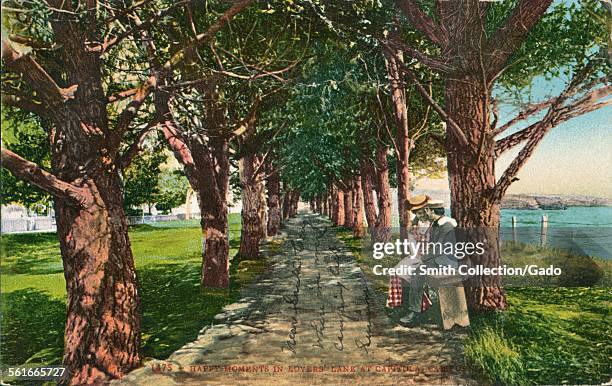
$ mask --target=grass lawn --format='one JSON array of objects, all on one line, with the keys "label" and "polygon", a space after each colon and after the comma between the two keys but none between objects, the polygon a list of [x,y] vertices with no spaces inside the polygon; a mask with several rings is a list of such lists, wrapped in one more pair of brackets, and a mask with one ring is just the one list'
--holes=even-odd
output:
[{"label": "grass lawn", "polygon": [[[176,222],[134,226],[130,228],[130,236],[139,282],[143,316],[142,323],[142,357],[165,358],[184,344],[195,339],[200,329],[211,322],[213,317],[225,305],[237,300],[240,288],[266,267],[264,262],[246,262],[232,264],[232,287],[228,290],[202,290],[200,286],[201,252],[201,232],[198,221]],[[63,351],[63,334],[66,312],[65,308],[66,292],[58,241],[55,233],[2,235],[1,284],[2,344],[0,350],[2,365],[35,364],[60,364]],[[234,256],[239,246],[240,228],[240,214],[230,214],[230,256]]]},{"label": "grass lawn", "polygon": [[[612,308],[611,261],[595,260],[605,274],[594,287],[546,287],[538,286],[506,288],[509,308],[506,312],[471,315],[471,325],[468,338],[464,343],[464,352],[467,364],[480,376],[499,384],[595,384],[609,381],[612,375],[612,318],[609,312]],[[342,230],[340,236],[356,255],[368,278],[374,283],[373,287],[382,293],[387,293],[388,276],[375,276],[372,272],[373,265],[393,266],[397,263],[386,258],[377,261],[363,248],[362,241],[354,239],[349,231]],[[506,262],[511,261],[521,265],[527,262],[550,262],[551,258],[566,257],[566,252],[533,246],[504,243],[502,250],[502,259]]]}]

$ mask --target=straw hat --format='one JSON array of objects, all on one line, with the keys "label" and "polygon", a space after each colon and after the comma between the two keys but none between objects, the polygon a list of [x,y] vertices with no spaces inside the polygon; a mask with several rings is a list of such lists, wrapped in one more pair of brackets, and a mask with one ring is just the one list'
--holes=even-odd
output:
[{"label": "straw hat", "polygon": [[406,209],[412,211],[420,209],[425,207],[430,208],[444,208],[444,202],[440,200],[433,200],[430,196],[426,195],[418,195],[412,197],[406,201]]}]

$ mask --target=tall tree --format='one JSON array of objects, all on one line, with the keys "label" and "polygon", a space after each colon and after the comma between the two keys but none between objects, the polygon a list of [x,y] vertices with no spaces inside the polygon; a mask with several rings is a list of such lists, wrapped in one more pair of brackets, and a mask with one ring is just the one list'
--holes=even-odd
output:
[{"label": "tall tree", "polygon": [[[547,13],[552,0],[518,0],[514,6],[505,3],[495,4],[472,0],[465,2],[441,2],[425,7],[412,0],[395,0],[396,4],[413,27],[438,48],[426,53],[400,39],[389,42],[386,49],[392,53],[391,46],[399,48],[404,54],[443,75],[444,81],[444,107],[430,97],[409,66],[401,64],[401,70],[408,81],[414,82],[423,97],[446,123],[448,160],[453,215],[462,227],[469,229],[467,236],[475,240],[487,240],[486,254],[470,257],[473,263],[494,266],[500,265],[498,230],[500,214],[500,201],[522,167],[551,128],[573,117],[608,105],[611,88],[605,78],[609,63],[593,54],[606,39],[607,30],[588,14],[601,15],[607,11],[593,2],[586,2],[579,6],[560,3]],[[516,117],[503,124],[498,124],[492,95],[493,85],[506,82],[524,87],[537,74],[558,74],[561,68],[568,68],[573,75],[562,92],[555,97],[527,107]],[[505,309],[507,305],[499,277],[484,276],[470,282],[467,289],[469,304],[473,310]],[[495,160],[501,152],[521,142],[527,142],[516,158],[496,181]],[[542,117],[526,128],[498,141],[494,138],[526,117],[532,117],[542,111]]]},{"label": "tall tree", "polygon": [[[174,39],[158,38],[154,44],[148,36],[144,36],[152,67],[163,74],[165,85],[156,94],[155,108],[165,136],[199,200],[202,217],[203,251],[202,286],[226,288],[229,284],[229,251],[227,211],[227,195],[232,158],[229,153],[245,142],[245,136],[255,124],[258,100],[272,90],[274,82],[284,82],[282,76],[296,65],[296,58],[301,52],[293,46],[301,44],[299,38],[292,42],[296,29],[287,30],[286,24],[297,23],[291,7],[272,7],[273,3],[259,4],[247,8],[250,2],[244,1],[235,4],[207,28],[218,32],[214,39],[210,35],[209,44],[192,52],[186,63],[173,72],[165,71],[158,58],[163,51],[156,47],[172,46]],[[184,39],[182,32],[190,30],[196,37],[210,33],[199,33],[197,26],[210,22],[209,18],[201,19],[199,12],[188,12],[184,20],[185,29],[179,29],[171,34]],[[232,18],[232,29],[220,31],[220,26]],[[247,178],[248,186],[258,180]],[[250,233],[244,232],[242,237],[246,238]],[[267,80],[262,86],[263,77]],[[195,100],[202,103],[189,103]]]},{"label": "tall tree", "polygon": [[[27,95],[3,100],[25,110],[32,111],[50,124],[51,173],[7,149],[2,148],[2,166],[19,178],[39,187],[54,197],[59,237],[67,289],[68,310],[66,323],[64,364],[70,372],[74,384],[92,383],[120,376],[139,364],[140,318],[138,312],[139,302],[136,278],[123,207],[120,167],[120,144],[136,113],[148,94],[149,84],[144,85],[133,98],[128,107],[111,122],[108,115],[109,100],[103,84],[102,46],[94,43],[104,41],[104,29],[87,27],[103,25],[106,17],[84,6],[74,7],[71,2],[53,2],[43,11],[30,10],[32,27],[23,31],[31,36],[11,36],[11,41],[3,37],[2,57],[5,68],[18,77],[19,84],[8,88],[7,93],[19,88],[27,88]],[[42,38],[52,42],[57,48],[51,59],[43,50],[16,48],[15,42],[26,43]]]},{"label": "tall tree", "polygon": [[[22,2],[10,10],[20,16],[8,19],[7,30],[18,33],[2,39],[2,61],[12,77],[3,78],[4,103],[40,116],[50,129],[51,172],[6,149],[2,148],[2,166],[18,177],[48,192],[54,199],[68,298],[64,364],[70,372],[72,384],[100,383],[110,378],[118,378],[139,364],[140,321],[137,283],[124,210],[120,173],[141,146],[143,136],[156,122],[134,125],[138,112],[161,82],[161,72],[140,71],[123,73],[114,71],[113,63],[120,63],[133,68],[146,68],[134,47],[133,37],[173,12],[182,3],[144,2],[129,6],[109,2],[100,7],[91,7],[89,2],[49,1],[47,7]],[[163,61],[162,69],[169,71],[182,62],[194,48],[210,41],[223,25],[250,3],[244,0],[235,4],[205,32],[196,36],[175,49]],[[144,22],[134,22],[139,13]],[[21,12],[19,6],[32,7]]]}]

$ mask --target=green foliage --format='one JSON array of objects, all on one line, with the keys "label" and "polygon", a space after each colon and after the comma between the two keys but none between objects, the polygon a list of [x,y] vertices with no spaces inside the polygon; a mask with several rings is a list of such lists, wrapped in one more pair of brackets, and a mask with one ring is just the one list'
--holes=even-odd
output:
[{"label": "green foliage", "polygon": [[159,176],[158,187],[159,191],[155,196],[155,208],[163,213],[167,213],[172,209],[185,203],[187,192],[190,189],[188,181],[181,171],[177,170],[163,170]]},{"label": "green foliage", "polygon": [[[513,287],[506,289],[510,306],[506,312],[472,316],[472,335],[474,340],[487,329],[504,332],[503,338],[519,353],[523,371],[522,376],[527,384],[596,384],[607,381],[612,370],[609,359],[610,354],[609,335],[612,325],[608,316],[610,303],[612,296],[607,288],[563,288]],[[494,378],[497,373],[488,373]]]},{"label": "green foliage", "polygon": [[[600,76],[610,71],[610,64],[607,58],[607,42],[609,34],[607,26],[610,16],[603,2],[594,0],[576,1],[565,0],[554,2],[542,19],[532,30],[525,41],[509,61],[510,64],[497,82],[497,86],[513,97],[524,98],[525,92],[539,78],[558,82],[566,80],[592,58],[601,57],[596,63],[596,74]],[[517,1],[493,3],[489,10],[492,26],[499,25]]]},{"label": "green foliage", "polygon": [[[50,156],[48,135],[42,128],[39,121],[30,115],[21,113],[13,109],[3,107],[1,115],[2,123],[2,144],[10,150],[48,170],[50,169]],[[29,209],[47,205],[51,199],[50,195],[40,189],[17,178],[5,169],[1,168],[0,173],[1,188],[0,201],[2,205],[13,203],[21,204]]]},{"label": "green foliage", "polygon": [[505,337],[503,331],[496,330],[489,327],[485,327],[476,334],[473,335],[464,342],[464,350],[465,358],[474,366],[484,374],[488,375],[491,381],[502,384],[510,384],[515,385],[524,383],[523,372],[524,374],[523,364],[520,359],[520,355],[511,345]]},{"label": "green foliage", "polygon": [[124,173],[124,205],[128,214],[137,215],[139,210],[132,208],[146,204],[150,206],[154,204],[157,210],[167,214],[172,209],[185,203],[187,193],[189,189],[189,183],[181,170],[171,170],[163,167],[168,158],[164,151],[147,150],[136,157]]},{"label": "green foliage", "polygon": [[161,166],[167,159],[167,154],[161,152],[144,152],[134,158],[130,166],[124,172],[124,206],[128,208],[140,206],[144,204],[153,204],[157,195],[160,191],[159,186],[159,176],[161,172]]},{"label": "green foliage", "polygon": [[563,271],[559,278],[559,285],[570,287],[587,287],[592,286],[599,282],[603,275],[603,270],[591,257],[587,256],[571,255],[563,261],[563,263],[558,267]]}]

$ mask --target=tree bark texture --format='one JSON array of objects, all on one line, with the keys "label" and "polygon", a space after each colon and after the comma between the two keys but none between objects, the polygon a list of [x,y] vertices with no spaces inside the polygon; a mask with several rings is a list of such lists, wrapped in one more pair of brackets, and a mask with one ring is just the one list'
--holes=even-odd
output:
[{"label": "tree bark texture", "polygon": [[378,217],[374,195],[373,170],[373,166],[371,165],[369,160],[362,159],[361,164],[362,185],[365,215],[370,232],[376,228],[377,218]]},{"label": "tree bark texture", "polygon": [[286,190],[283,199],[282,211],[282,215],[283,221],[284,221],[288,220],[290,215],[291,209],[291,195],[292,191],[290,190]]},{"label": "tree bark texture", "polygon": [[405,207],[406,200],[409,198],[409,164],[410,144],[408,114],[405,88],[401,73],[399,66],[403,61],[403,56],[401,51],[397,50],[392,53],[385,51],[386,55],[386,64],[391,93],[396,129],[395,142],[397,149],[397,192],[398,212],[400,227],[400,236],[403,240],[408,237],[408,228],[410,225],[410,217]]},{"label": "tree bark texture", "polygon": [[326,195],[323,197],[322,206],[322,210],[323,210],[322,214],[325,216],[329,216],[329,198],[326,193]]},{"label": "tree bark texture", "polygon": [[241,184],[242,210],[241,214],[242,222],[242,228],[239,255],[242,259],[256,259],[259,255],[259,244],[263,236],[264,223],[262,222],[261,211],[261,202],[260,198],[264,188],[261,179],[261,175],[256,171],[261,169],[261,156],[257,154],[246,154],[239,162],[239,168]]},{"label": "tree bark texture", "polygon": [[[486,252],[481,255],[469,255],[470,263],[491,267],[500,265],[501,261],[498,228],[499,230],[500,203],[492,197],[496,182],[495,175],[495,147],[492,138],[487,138],[485,127],[489,127],[489,117],[482,96],[490,94],[490,90],[483,90],[476,79],[465,81],[447,80],[445,91],[446,108],[449,116],[463,128],[471,144],[470,148],[466,148],[457,142],[452,134],[448,134],[448,167],[452,206],[451,209],[452,215],[465,230],[466,236],[473,242],[486,242]],[[484,276],[467,282],[466,293],[469,307],[475,311],[502,310],[507,307],[505,294],[501,286],[500,276]]]},{"label": "tree bark texture", "polygon": [[336,190],[336,194],[334,207],[335,211],[334,216],[336,226],[344,226],[345,216],[345,204],[344,193],[341,189],[337,188]]},{"label": "tree bark texture", "polygon": [[354,237],[358,238],[362,238],[365,236],[364,219],[364,203],[362,191],[362,177],[358,174],[355,179],[354,192],[354,202],[353,209],[354,207],[353,229],[353,233]]},{"label": "tree bark texture", "polygon": [[52,172],[61,180],[80,186],[83,198],[80,207],[57,195],[54,200],[67,294],[67,318],[65,330],[63,364],[71,372],[71,384],[90,384],[102,382],[111,378],[119,378],[139,364],[140,322],[137,281],[128,234],[128,224],[123,208],[122,185],[119,173],[118,148],[110,137],[104,90],[102,85],[100,56],[88,52],[82,40],[75,39],[71,32],[66,31],[67,25],[58,22],[53,24],[54,31],[62,40],[64,53],[72,58],[64,62],[67,84],[78,85],[70,102],[52,107],[49,115],[55,126],[51,138]]},{"label": "tree bark texture", "polygon": [[209,94],[208,103],[206,107],[209,113],[212,131],[219,134],[211,137],[208,144],[186,136],[180,126],[173,120],[169,107],[168,96],[164,93],[155,94],[155,103],[157,118],[162,124],[163,133],[176,158],[183,167],[186,176],[193,190],[197,194],[201,213],[202,243],[202,286],[212,288],[227,288],[229,284],[229,253],[227,192],[229,187],[229,146],[227,138],[223,134],[224,121],[222,117],[222,111],[216,102],[217,94]]},{"label": "tree bark texture", "polygon": [[267,200],[268,210],[268,217],[267,230],[269,236],[275,236],[279,233],[281,221],[280,194],[280,177],[278,173],[271,171],[267,181],[267,186],[268,196]]},{"label": "tree bark texture", "polygon": [[379,146],[376,151],[376,172],[378,212],[378,216],[376,228],[376,237],[377,241],[385,242],[389,240],[391,236],[391,202],[390,195],[389,168],[387,158],[387,148],[383,146]]},{"label": "tree bark texture", "polygon": [[352,229],[353,225],[354,216],[353,209],[354,202],[353,201],[353,195],[352,188],[351,188],[344,191],[344,212],[345,216],[344,221],[344,226]]},{"label": "tree bark texture", "polygon": [[[139,302],[135,269],[128,234],[128,223],[123,211],[121,183],[117,173],[101,173],[87,182],[87,189],[94,204],[85,208],[76,208],[60,199],[54,200],[67,292],[67,318],[65,330],[63,363],[72,374],[71,384],[93,384],[110,378],[118,378],[139,364],[140,325]],[[69,174],[70,165],[66,164],[62,174]],[[73,142],[70,147],[80,145]],[[80,143],[85,148],[91,146]]]}]

